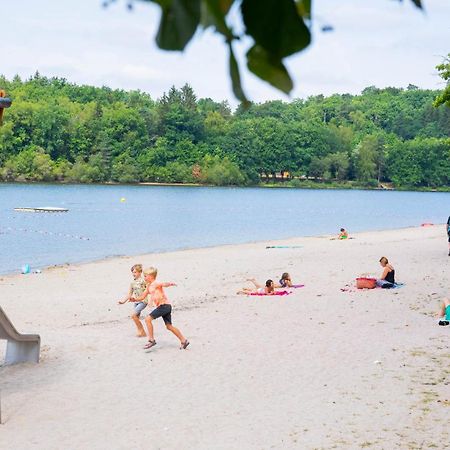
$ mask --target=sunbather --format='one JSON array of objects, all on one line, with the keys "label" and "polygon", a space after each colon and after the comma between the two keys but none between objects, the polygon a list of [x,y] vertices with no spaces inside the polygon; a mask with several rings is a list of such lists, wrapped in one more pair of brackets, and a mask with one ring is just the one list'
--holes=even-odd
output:
[{"label": "sunbather", "polygon": [[270,280],[270,279],[265,282],[265,286],[263,286],[257,282],[254,278],[251,278],[246,280],[249,281],[254,284],[255,288],[249,288],[245,287],[238,291],[237,294],[241,294],[248,295],[257,293],[258,294],[273,295],[274,293],[274,284],[273,280]]}]

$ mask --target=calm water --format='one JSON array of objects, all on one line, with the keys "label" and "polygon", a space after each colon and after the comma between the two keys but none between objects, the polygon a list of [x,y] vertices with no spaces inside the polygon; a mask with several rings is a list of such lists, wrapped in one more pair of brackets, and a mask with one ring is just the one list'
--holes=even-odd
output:
[{"label": "calm water", "polygon": [[[299,236],[337,233],[342,225],[352,232],[413,226],[426,222],[444,223],[450,213],[450,193],[430,193],[379,191],[323,190],[142,186],[31,185],[0,184],[0,273],[20,272],[22,265],[29,264],[32,270],[55,264],[87,261],[117,255],[128,255],[225,244],[278,239]],[[69,208],[69,213],[32,213],[14,212],[14,208],[25,206],[53,206]]]}]

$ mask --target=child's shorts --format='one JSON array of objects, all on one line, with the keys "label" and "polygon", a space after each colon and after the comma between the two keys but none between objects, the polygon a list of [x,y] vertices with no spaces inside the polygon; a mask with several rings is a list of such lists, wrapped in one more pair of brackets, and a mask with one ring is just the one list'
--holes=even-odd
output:
[{"label": "child's shorts", "polygon": [[172,323],[171,319],[171,315],[172,307],[170,304],[162,304],[153,310],[150,314],[150,316],[154,319],[158,319],[156,318],[162,317],[166,325]]},{"label": "child's shorts", "polygon": [[138,302],[134,304],[134,313],[138,316],[140,316],[140,313],[144,310],[147,305],[147,303],[143,302]]}]

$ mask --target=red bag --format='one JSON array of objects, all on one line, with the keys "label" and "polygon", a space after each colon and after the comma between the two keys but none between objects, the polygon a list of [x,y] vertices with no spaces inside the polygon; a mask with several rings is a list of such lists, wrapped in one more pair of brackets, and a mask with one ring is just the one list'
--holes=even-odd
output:
[{"label": "red bag", "polygon": [[356,279],[356,287],[359,289],[372,289],[376,287],[376,279],[374,278],[360,277]]}]

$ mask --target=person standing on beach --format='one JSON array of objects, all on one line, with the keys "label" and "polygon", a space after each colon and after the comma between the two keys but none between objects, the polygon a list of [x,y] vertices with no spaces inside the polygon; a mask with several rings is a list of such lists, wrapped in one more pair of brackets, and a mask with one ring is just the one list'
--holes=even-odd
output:
[{"label": "person standing on beach", "polygon": [[165,282],[161,283],[156,281],[157,273],[157,269],[153,267],[144,270],[144,278],[148,286],[141,296],[135,299],[137,301],[141,301],[148,296],[150,301],[156,308],[144,319],[148,330],[148,342],[144,347],[144,349],[149,349],[155,345],[154,333],[152,321],[160,317],[162,318],[167,329],[173,333],[180,341],[180,349],[186,349],[190,343],[182,334],[180,330],[172,325],[172,320],[171,315],[172,307],[168,300],[163,288],[167,287],[176,286],[176,284],[171,282]]},{"label": "person standing on beach", "polygon": [[123,304],[127,302],[134,302],[134,309],[131,317],[135,324],[137,328],[137,337],[145,337],[146,333],[140,320],[140,315],[143,310],[147,305],[147,301],[136,301],[132,298],[140,297],[146,288],[146,283],[142,275],[142,264],[136,264],[131,267],[131,271],[133,276],[133,280],[130,286],[129,291],[127,297],[120,301],[118,301],[119,304]]},{"label": "person standing on beach", "polygon": [[448,298],[444,298],[444,299],[441,304],[440,307],[438,314],[438,324],[442,326],[448,326],[450,323],[450,301]]},{"label": "person standing on beach", "polygon": [[447,222],[447,228],[448,244],[448,250],[449,248],[448,256],[450,256],[450,215]]}]

